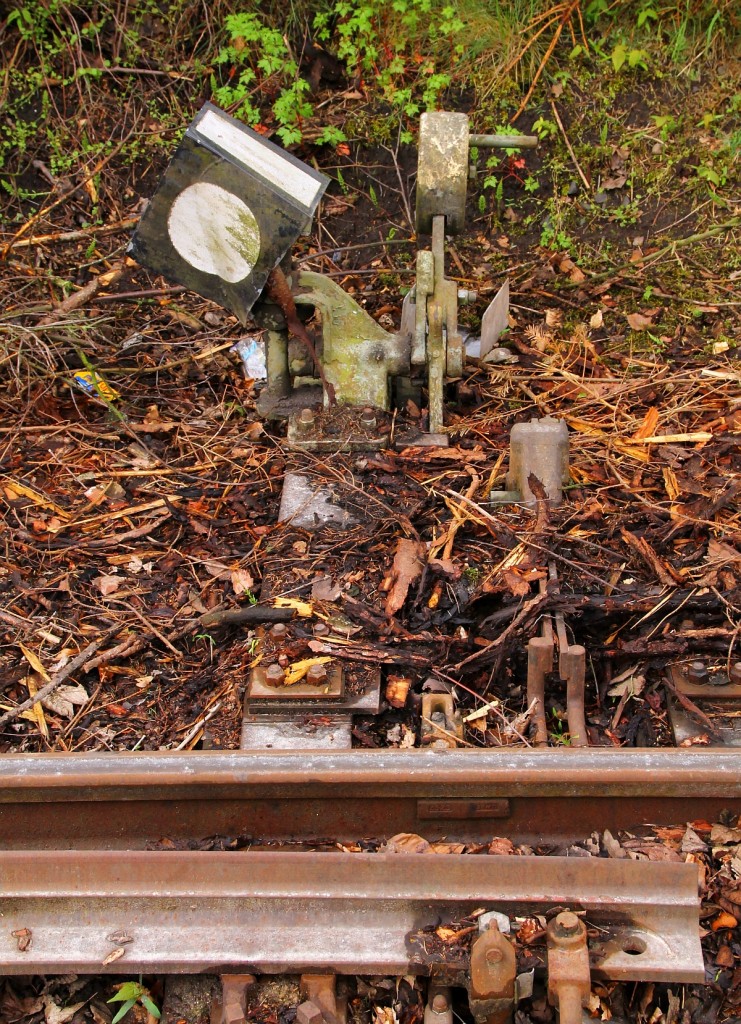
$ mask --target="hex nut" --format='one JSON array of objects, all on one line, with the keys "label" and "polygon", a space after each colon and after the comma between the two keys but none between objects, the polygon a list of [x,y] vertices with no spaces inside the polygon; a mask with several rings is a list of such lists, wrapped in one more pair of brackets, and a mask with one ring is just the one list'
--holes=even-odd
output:
[{"label": "hex nut", "polygon": [[441,993],[437,993],[432,1000],[431,1007],[434,1013],[443,1013],[447,1011],[449,1007],[449,1002],[445,995]]},{"label": "hex nut", "polygon": [[265,671],[265,680],[268,685],[274,686],[278,686],[282,685],[285,679],[285,670],[278,664],[270,664]]},{"label": "hex nut", "polygon": [[329,626],[325,623],[320,621],[314,624],[313,628],[313,632],[315,636],[324,636],[328,635],[330,631]]},{"label": "hex nut", "polygon": [[288,630],[285,624],[286,623],[276,622],[270,630],[270,635],[273,639],[282,640],[286,638]]},{"label": "hex nut", "polygon": [[306,681],[311,685],[323,685],[327,680],[327,670],[325,664],[316,664],[311,666],[310,666],[306,674]]},{"label": "hex nut", "polygon": [[688,665],[686,671],[686,678],[691,684],[702,685],[708,681],[709,675],[707,667],[705,662],[701,660],[695,660]]}]

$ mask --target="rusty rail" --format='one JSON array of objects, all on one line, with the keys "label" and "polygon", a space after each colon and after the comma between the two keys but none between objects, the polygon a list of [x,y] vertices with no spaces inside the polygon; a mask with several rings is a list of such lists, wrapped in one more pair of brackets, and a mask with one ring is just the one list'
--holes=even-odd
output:
[{"label": "rusty rail", "polygon": [[521,842],[574,841],[597,829],[634,829],[647,823],[672,824],[698,818],[716,820],[722,811],[741,812],[741,777],[738,753],[732,750],[618,750],[592,748],[580,750],[389,750],[331,753],[291,752],[175,752],[85,755],[4,755],[0,762],[0,846],[5,849],[135,849],[162,838],[199,839],[207,833],[277,840],[355,839],[359,836],[387,837],[399,832],[418,832],[429,838],[444,836],[475,841],[502,834]]},{"label": "rusty rail", "polygon": [[[571,858],[424,856],[424,871],[415,855],[269,852],[129,852],[124,858],[114,851],[0,852],[0,895],[6,939],[0,944],[0,972],[7,974],[48,973],[119,973],[123,970],[171,973],[290,973],[332,970],[339,973],[382,974],[429,973],[440,968],[465,974],[469,963],[433,939],[439,922],[457,923],[473,912],[492,908],[514,914],[570,905],[596,926],[590,955],[595,974],[610,980],[637,979],[694,982],[704,978],[697,924],[697,873],[693,865]],[[11,936],[12,931],[30,932],[30,944],[21,950]],[[117,945],[124,953],[106,964]]]}]

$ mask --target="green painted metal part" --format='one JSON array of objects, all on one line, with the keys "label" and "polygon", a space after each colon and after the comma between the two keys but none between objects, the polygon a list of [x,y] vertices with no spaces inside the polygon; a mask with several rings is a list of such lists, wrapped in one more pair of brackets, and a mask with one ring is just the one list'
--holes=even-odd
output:
[{"label": "green painted metal part", "polygon": [[370,406],[386,410],[390,406],[388,377],[409,372],[410,356],[410,342],[385,331],[334,281],[318,273],[302,272],[298,280],[300,290],[295,296],[296,304],[314,306],[321,313],[323,341],[322,363],[327,380],[333,385],[338,403],[348,405]]}]

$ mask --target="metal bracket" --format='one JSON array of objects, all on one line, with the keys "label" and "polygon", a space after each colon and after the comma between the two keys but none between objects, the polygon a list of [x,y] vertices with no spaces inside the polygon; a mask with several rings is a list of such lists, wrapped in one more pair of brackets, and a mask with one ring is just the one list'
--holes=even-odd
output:
[{"label": "metal bracket", "polygon": [[573,912],[565,911],[560,913],[547,924],[548,966],[548,998],[550,1003],[559,1009],[560,1024],[581,1024],[583,1006],[591,991],[590,964],[587,942],[587,930],[582,920]]}]

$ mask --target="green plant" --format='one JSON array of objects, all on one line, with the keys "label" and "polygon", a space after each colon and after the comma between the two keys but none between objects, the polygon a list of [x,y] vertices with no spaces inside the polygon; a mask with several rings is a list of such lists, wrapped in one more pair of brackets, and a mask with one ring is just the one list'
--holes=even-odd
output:
[{"label": "green plant", "polygon": [[[438,7],[430,0],[335,0],[314,16],[314,27],[318,39],[333,47],[338,57],[345,62],[348,72],[363,88],[367,83],[404,118],[416,118],[420,111],[436,108],[458,69],[462,68],[466,25],[454,3]],[[411,134],[405,130],[402,141],[411,140]]]},{"label": "green plant", "polygon": [[[237,115],[253,125],[260,121],[261,114],[257,98],[261,91],[276,95],[272,105],[272,112],[278,125],[277,134],[285,145],[301,142],[303,133],[302,126],[304,121],[313,115],[313,106],[307,95],[310,91],[309,81],[299,76],[299,67],[290,50],[286,39],[280,30],[267,24],[255,13],[242,11],[228,15],[223,23],[228,42],[219,50],[214,63],[218,67],[226,68],[226,82],[219,82],[216,72],[210,77],[214,101],[221,106],[234,110]],[[318,142],[342,142],[345,136],[336,128],[325,132]]]},{"label": "green plant", "polygon": [[[209,660],[213,662],[213,654],[215,645],[215,641],[212,635],[205,633],[196,633],[196,639],[206,641],[208,645],[209,653]],[[255,601],[250,603],[256,603]]]},{"label": "green plant", "polygon": [[549,119],[539,117],[533,124],[533,130],[541,141],[558,134],[558,128],[555,122]]},{"label": "green plant", "polygon": [[559,712],[557,708],[552,708],[552,728],[549,734],[551,741],[556,745],[571,746],[571,738],[569,732],[564,729],[564,723],[561,716],[563,712]]},{"label": "green plant", "polygon": [[149,990],[139,982],[130,981],[122,984],[114,995],[109,999],[108,1003],[120,1002],[123,1004],[117,1011],[110,1024],[116,1024],[139,1002],[149,1014],[159,1020],[161,1016],[160,1011],[150,997]]},{"label": "green plant", "polygon": [[648,71],[648,61],[650,58],[647,50],[640,48],[628,48],[623,43],[619,43],[614,46],[610,56],[614,71],[619,72],[627,62],[628,68],[632,69],[639,68],[645,71]]}]

